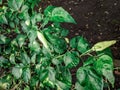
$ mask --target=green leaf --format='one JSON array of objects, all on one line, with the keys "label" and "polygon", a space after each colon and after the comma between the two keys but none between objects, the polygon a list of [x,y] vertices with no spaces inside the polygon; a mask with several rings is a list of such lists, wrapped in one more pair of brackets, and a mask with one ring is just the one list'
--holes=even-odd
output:
[{"label": "green leaf", "polygon": [[31,58],[31,63],[35,64],[36,60],[36,55],[38,54],[34,53]]},{"label": "green leaf", "polygon": [[89,81],[88,88],[88,89],[91,88],[90,90],[103,90],[103,81],[102,77],[97,74],[96,75],[96,71],[95,73],[91,68],[88,72],[88,76],[89,80],[88,83]]},{"label": "green leaf", "polygon": [[30,88],[31,87],[27,86],[23,89],[26,90],[30,90]]},{"label": "green leaf", "polygon": [[38,76],[36,75],[34,76],[32,76],[30,82],[30,86],[33,87],[34,87],[38,84],[39,80],[36,76]]},{"label": "green leaf", "polygon": [[9,61],[5,58],[2,56],[0,56],[0,67],[2,67],[5,66],[3,67],[9,66]]},{"label": "green leaf", "polygon": [[49,73],[48,71],[48,77],[45,79],[43,83],[46,85],[51,87],[52,88],[56,87],[55,86],[55,77],[56,73],[54,69],[55,68],[49,67],[48,68]]},{"label": "green leaf", "polygon": [[7,18],[6,18],[4,14],[0,15],[0,23],[4,24],[8,24]]},{"label": "green leaf", "polygon": [[94,63],[96,59],[94,58],[96,57],[89,57],[84,63],[83,62],[84,66],[90,65]]},{"label": "green leaf", "polygon": [[44,11],[44,15],[49,16],[53,15],[51,13],[55,7],[56,6],[48,6]]},{"label": "green leaf", "polygon": [[70,30],[63,29],[61,33],[62,38],[63,37],[66,37],[68,35],[69,31]]},{"label": "green leaf", "polygon": [[70,89],[68,85],[65,83],[61,81],[57,80],[56,81],[57,90],[69,90]]},{"label": "green leaf", "polygon": [[30,64],[30,58],[27,54],[26,52],[21,52],[21,57],[23,64]]},{"label": "green leaf", "polygon": [[78,83],[80,82],[76,82],[75,85],[75,90],[89,90],[87,89],[81,85]]},{"label": "green leaf", "polygon": [[83,90],[103,90],[103,81],[102,76],[100,76],[89,66],[87,67],[83,67],[78,69],[77,74],[77,78],[78,82],[76,84],[76,88],[78,88],[78,87],[82,89]]},{"label": "green leaf", "polygon": [[5,44],[9,43],[10,39],[3,35],[0,35],[0,44]]},{"label": "green leaf", "polygon": [[87,41],[87,40],[82,37],[80,37],[78,42],[77,49],[79,52],[83,53],[87,51],[88,49],[89,51],[89,45]]},{"label": "green leaf", "polygon": [[82,67],[78,69],[77,72],[76,76],[78,81],[81,85],[83,85],[87,83],[87,73],[84,67]]},{"label": "green leaf", "polygon": [[30,43],[33,43],[37,37],[37,31],[35,30],[30,30],[28,33],[28,35]]},{"label": "green leaf", "polygon": [[75,23],[76,24],[75,20],[72,18],[70,14],[61,7],[57,7],[53,9],[51,19],[49,20],[56,22],[62,22]]},{"label": "green leaf", "polygon": [[19,79],[21,77],[22,73],[23,72],[21,67],[20,66],[16,66],[12,68],[12,73],[16,79]]},{"label": "green leaf", "polygon": [[70,47],[76,49],[80,52],[83,53],[87,51],[87,49],[88,51],[90,47],[88,41],[82,37],[81,36],[77,36],[73,38],[70,40]]},{"label": "green leaf", "polygon": [[66,67],[71,68],[77,66],[79,63],[79,59],[77,55],[76,56],[76,52],[67,52],[64,57],[64,62]]},{"label": "green leaf", "polygon": [[27,84],[31,78],[31,73],[29,68],[25,68],[24,70],[23,68],[23,74],[22,75],[23,79]]},{"label": "green leaf", "polygon": [[50,21],[57,22],[62,22],[75,23],[76,24],[75,20],[74,20],[70,14],[61,7],[57,7],[49,6],[45,9],[44,14],[50,18]]},{"label": "green leaf", "polygon": [[112,84],[113,87],[114,85],[115,79],[113,73],[113,65],[112,58],[110,56],[106,55],[102,55],[102,56],[98,58],[98,59],[94,64],[95,69],[101,76],[101,74],[105,76],[106,79],[107,77],[108,81]]},{"label": "green leaf", "polygon": [[113,57],[112,54],[110,47],[108,48],[107,48],[101,51],[97,51],[98,56],[100,54],[105,54],[111,56],[109,57]]},{"label": "green leaf", "polygon": [[24,1],[25,0],[8,0],[8,6],[14,10],[16,11],[19,10],[22,5]]},{"label": "green leaf", "polygon": [[15,23],[14,22],[10,22],[9,24],[11,28],[15,28]]},{"label": "green leaf", "polygon": [[17,43],[18,43],[20,47],[22,47],[25,41],[26,37],[25,35],[20,34],[16,37]]},{"label": "green leaf", "polygon": [[40,81],[43,81],[47,79],[48,77],[48,75],[49,71],[45,69],[40,71],[41,72],[40,75]]},{"label": "green leaf", "polygon": [[107,48],[116,43],[116,40],[112,40],[110,41],[104,41],[96,43],[92,48],[93,51],[101,51]]},{"label": "green leaf", "polygon": [[9,59],[12,64],[15,64],[15,55],[13,54],[11,54]]},{"label": "green leaf", "polygon": [[34,41],[32,42],[34,43],[29,43],[29,47],[31,51],[39,52],[40,50],[40,45],[36,40]]}]

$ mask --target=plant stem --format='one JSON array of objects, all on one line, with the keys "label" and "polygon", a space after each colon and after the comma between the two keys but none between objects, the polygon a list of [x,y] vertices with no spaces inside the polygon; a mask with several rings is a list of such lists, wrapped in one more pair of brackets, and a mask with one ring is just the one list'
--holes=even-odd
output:
[{"label": "plant stem", "polygon": [[89,49],[89,50],[83,53],[79,56],[81,59],[82,56],[89,55],[91,56],[91,54],[89,53],[93,52],[92,49]]}]

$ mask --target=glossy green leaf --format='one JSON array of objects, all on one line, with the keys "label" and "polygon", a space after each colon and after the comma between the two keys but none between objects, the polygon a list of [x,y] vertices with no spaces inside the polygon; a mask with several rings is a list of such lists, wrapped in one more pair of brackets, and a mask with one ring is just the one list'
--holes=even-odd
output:
[{"label": "glossy green leaf", "polygon": [[47,79],[48,77],[48,72],[49,74],[48,70],[41,70],[40,76],[40,80],[43,81]]},{"label": "glossy green leaf", "polygon": [[75,84],[75,90],[90,90],[86,88],[79,84],[81,83],[77,82]]},{"label": "glossy green leaf", "polygon": [[103,81],[102,77],[97,74],[95,74],[97,73],[93,71],[95,70],[90,69],[88,72],[88,79],[89,77],[88,85],[88,89],[91,88],[90,90],[103,90]]},{"label": "glossy green leaf", "polygon": [[51,13],[55,7],[56,6],[48,6],[44,11],[44,15],[49,16],[51,16]]},{"label": "glossy green leaf", "polygon": [[73,38],[70,40],[70,47],[75,49],[76,48],[77,48],[78,43],[80,36],[77,36]]},{"label": "glossy green leaf", "polygon": [[30,43],[33,43],[37,37],[37,31],[35,30],[31,30],[28,32],[28,36]]},{"label": "glossy green leaf", "polygon": [[27,86],[23,89],[26,90],[30,90],[30,88],[31,87]]},{"label": "glossy green leaf", "polygon": [[15,55],[13,54],[11,54],[9,59],[11,63],[11,64],[15,64]]},{"label": "glossy green leaf", "polygon": [[9,43],[10,39],[3,35],[0,35],[0,44],[5,44]]},{"label": "glossy green leaf", "polygon": [[36,55],[38,54],[34,53],[31,58],[31,63],[35,64],[36,60]]},{"label": "glossy green leaf", "polygon": [[22,5],[24,1],[25,0],[8,0],[8,6],[14,10],[16,11],[19,10]]},{"label": "glossy green leaf", "polygon": [[3,66],[5,67],[9,65],[9,61],[5,58],[2,56],[0,56],[0,67],[4,67]]},{"label": "glossy green leaf", "polygon": [[56,81],[57,90],[69,90],[70,89],[68,85],[61,81],[57,80]]},{"label": "glossy green leaf", "polygon": [[20,34],[16,37],[17,43],[18,43],[20,47],[22,47],[25,41],[26,37],[25,35]]},{"label": "glossy green leaf", "polygon": [[49,20],[56,22],[62,22],[75,23],[76,24],[75,20],[72,18],[70,14],[61,7],[57,7],[53,9],[51,19]]},{"label": "glossy green leaf", "polygon": [[23,72],[21,67],[20,66],[16,66],[12,68],[12,73],[16,79],[19,79],[21,77],[22,73]]},{"label": "glossy green leaf", "polygon": [[33,87],[34,87],[38,84],[39,80],[36,76],[38,76],[36,75],[34,76],[32,76],[30,82],[30,86]]},{"label": "glossy green leaf", "polygon": [[86,84],[87,82],[87,73],[84,67],[83,68],[79,68],[77,71],[76,77],[77,77],[78,82],[82,85]]},{"label": "glossy green leaf", "polygon": [[49,73],[48,71],[48,77],[45,79],[43,83],[46,85],[51,87],[52,88],[56,87],[55,86],[55,75],[56,73],[54,69],[55,68],[49,67],[48,68]]},{"label": "glossy green leaf", "polygon": [[102,55],[102,56],[98,58],[99,59],[95,62],[94,66],[96,71],[100,74],[104,75],[113,86],[114,86],[115,78],[114,80],[113,69],[113,65],[112,58],[110,56],[106,55]]},{"label": "glossy green leaf", "polygon": [[21,57],[23,65],[24,64],[30,64],[30,58],[26,52],[21,52]]},{"label": "glossy green leaf", "polygon": [[111,56],[109,57],[113,57],[112,52],[110,48],[111,47],[107,48],[101,51],[97,51],[98,56],[100,54],[105,54]]},{"label": "glossy green leaf", "polygon": [[95,57],[91,56],[93,57],[90,57],[87,59],[86,60],[83,64],[84,64],[84,66],[90,65],[94,63],[96,61]]},{"label": "glossy green leaf", "polygon": [[9,24],[11,28],[15,28],[15,23],[14,22],[10,22]]},{"label": "glossy green leaf", "polygon": [[77,81],[76,86],[77,90],[79,89],[77,88],[81,88],[83,90],[103,90],[103,81],[102,77],[97,74],[91,67],[82,67],[84,68],[79,68],[77,72],[77,77],[78,83]]},{"label": "glossy green leaf", "polygon": [[87,51],[88,49],[89,51],[89,45],[87,41],[87,40],[82,37],[80,37],[78,42],[77,49],[79,52],[83,53]]},{"label": "glossy green leaf", "polygon": [[0,24],[8,24],[7,18],[6,18],[4,14],[2,15],[0,15]]},{"label": "glossy green leaf", "polygon": [[93,51],[101,51],[107,48],[116,43],[116,40],[112,40],[110,41],[104,41],[96,43],[92,48]]},{"label": "glossy green leaf", "polygon": [[44,12],[44,13],[47,17],[48,15],[50,19],[50,21],[57,22],[62,22],[75,23],[76,24],[75,20],[74,20],[70,14],[61,7],[48,6]]},{"label": "glossy green leaf", "polygon": [[79,59],[77,55],[73,52],[67,52],[64,57],[64,62],[66,67],[71,68],[77,66],[79,63]]},{"label": "glossy green leaf", "polygon": [[88,51],[90,47],[88,42],[87,41],[87,40],[80,36],[77,36],[73,38],[70,40],[70,47],[76,49],[80,52],[83,53],[87,51],[87,49]]},{"label": "glossy green leaf", "polygon": [[38,52],[40,51],[40,45],[37,41],[33,41],[35,42],[29,44],[29,46],[30,50]]},{"label": "glossy green leaf", "polygon": [[23,68],[23,72],[22,75],[23,79],[27,84],[31,78],[31,73],[29,68],[25,68],[24,70]]},{"label": "glossy green leaf", "polygon": [[68,35],[69,33],[69,31],[65,29],[64,28],[61,32],[61,36],[64,37]]}]

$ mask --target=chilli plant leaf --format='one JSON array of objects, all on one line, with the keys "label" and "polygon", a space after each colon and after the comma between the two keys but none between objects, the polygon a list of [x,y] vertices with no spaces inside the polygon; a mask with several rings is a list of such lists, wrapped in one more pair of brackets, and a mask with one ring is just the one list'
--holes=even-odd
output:
[{"label": "chilli plant leaf", "polygon": [[100,74],[101,74],[107,78],[108,80],[112,85],[113,86],[114,86],[115,78],[114,80],[113,69],[113,65],[112,58],[110,56],[106,55],[102,55],[102,57],[101,55],[95,63],[94,62],[95,70]]},{"label": "chilli plant leaf", "polygon": [[45,10],[44,12],[46,16],[50,17],[50,21],[57,22],[62,22],[75,23],[76,24],[75,20],[74,20],[70,14],[61,7],[58,7],[48,6]]}]

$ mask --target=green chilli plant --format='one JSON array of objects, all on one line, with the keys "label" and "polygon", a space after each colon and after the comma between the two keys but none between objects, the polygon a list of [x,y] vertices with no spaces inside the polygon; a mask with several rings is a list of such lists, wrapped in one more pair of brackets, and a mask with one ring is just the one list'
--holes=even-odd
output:
[{"label": "green chilli plant", "polygon": [[[81,36],[76,36],[71,39],[67,38],[69,31],[61,26],[62,23],[71,23],[76,24],[75,20],[72,17],[68,12],[61,7],[49,6],[43,11],[38,7],[39,0],[0,0],[0,72],[0,90],[69,90],[72,88],[76,90],[103,90],[104,85],[104,81],[106,81],[114,87],[113,65],[112,58],[110,51],[108,47],[109,47],[117,42],[115,40],[99,42],[95,45],[91,46],[85,38]],[[72,84],[72,76],[71,71],[70,73],[71,68],[79,68],[76,72],[76,77],[77,79],[74,86]],[[35,10],[35,7],[39,8],[38,10]],[[82,66],[79,66],[79,63],[82,63]]]}]

